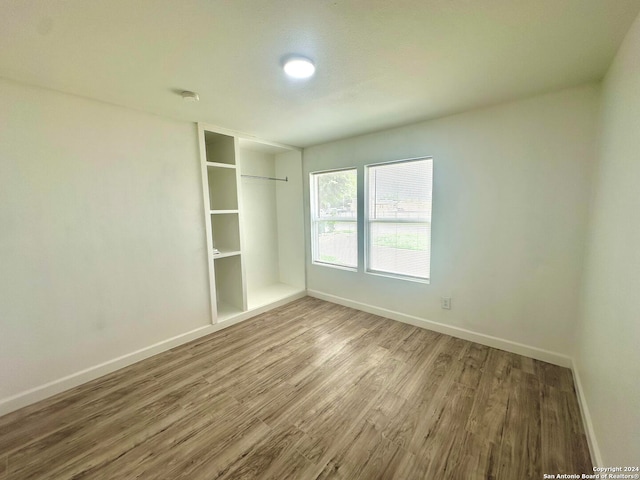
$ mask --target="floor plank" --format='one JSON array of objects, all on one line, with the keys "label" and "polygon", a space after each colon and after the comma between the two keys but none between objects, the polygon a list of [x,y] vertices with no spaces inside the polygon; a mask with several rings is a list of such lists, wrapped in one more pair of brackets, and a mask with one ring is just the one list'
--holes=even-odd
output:
[{"label": "floor plank", "polygon": [[0,418],[0,480],[137,478],[242,479],[422,479],[490,479],[541,478],[545,472],[588,473],[592,468],[570,370],[308,297],[176,348]]}]

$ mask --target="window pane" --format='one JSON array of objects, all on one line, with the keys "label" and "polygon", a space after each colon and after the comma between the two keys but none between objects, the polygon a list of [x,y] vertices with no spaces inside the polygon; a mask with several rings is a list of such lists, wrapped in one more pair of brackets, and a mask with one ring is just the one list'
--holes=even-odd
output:
[{"label": "window pane", "polygon": [[431,209],[432,159],[423,159],[423,160],[409,161],[374,166],[368,167],[369,181],[369,213],[370,219],[418,219],[431,222]]},{"label": "window pane", "polygon": [[316,174],[317,182],[317,188],[316,217],[338,217],[355,219],[357,215],[357,180],[356,169]]},{"label": "window pane", "polygon": [[431,224],[433,159],[428,158],[367,166],[366,172],[367,184],[367,201],[368,223],[366,227],[368,235],[367,262],[367,270],[422,279],[430,279],[430,234]]},{"label": "window pane", "polygon": [[348,222],[336,220],[329,221],[318,221],[316,224],[317,237],[315,261],[325,263],[350,267],[357,267],[357,223],[350,221]]},{"label": "window pane", "polygon": [[428,278],[430,270],[430,224],[385,223],[370,223],[369,264],[369,269],[378,271],[421,278]]},{"label": "window pane", "polygon": [[313,255],[313,262],[353,268],[357,268],[358,260],[357,220],[357,175],[356,168],[342,171],[311,173],[311,210],[313,227],[312,231]]}]

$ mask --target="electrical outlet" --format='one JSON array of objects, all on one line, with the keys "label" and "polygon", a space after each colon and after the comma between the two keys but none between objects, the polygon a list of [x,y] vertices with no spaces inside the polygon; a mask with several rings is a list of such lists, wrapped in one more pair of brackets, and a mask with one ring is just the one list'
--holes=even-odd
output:
[{"label": "electrical outlet", "polygon": [[451,309],[451,297],[441,297],[441,308],[444,309]]}]

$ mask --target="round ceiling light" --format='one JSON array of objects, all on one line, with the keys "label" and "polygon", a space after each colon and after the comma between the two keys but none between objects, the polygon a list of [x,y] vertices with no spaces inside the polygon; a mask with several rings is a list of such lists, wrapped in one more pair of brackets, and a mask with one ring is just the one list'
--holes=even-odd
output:
[{"label": "round ceiling light", "polygon": [[315,71],[315,67],[313,63],[310,59],[304,57],[298,56],[293,56],[288,58],[284,64],[284,70],[287,75],[293,78],[299,79],[303,79],[311,77]]}]

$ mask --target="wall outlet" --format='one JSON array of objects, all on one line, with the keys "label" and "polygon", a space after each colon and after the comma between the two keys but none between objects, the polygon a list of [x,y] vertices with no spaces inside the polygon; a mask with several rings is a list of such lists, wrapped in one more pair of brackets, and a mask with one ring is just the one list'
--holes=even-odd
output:
[{"label": "wall outlet", "polygon": [[444,309],[451,309],[451,297],[441,297],[441,308]]}]

